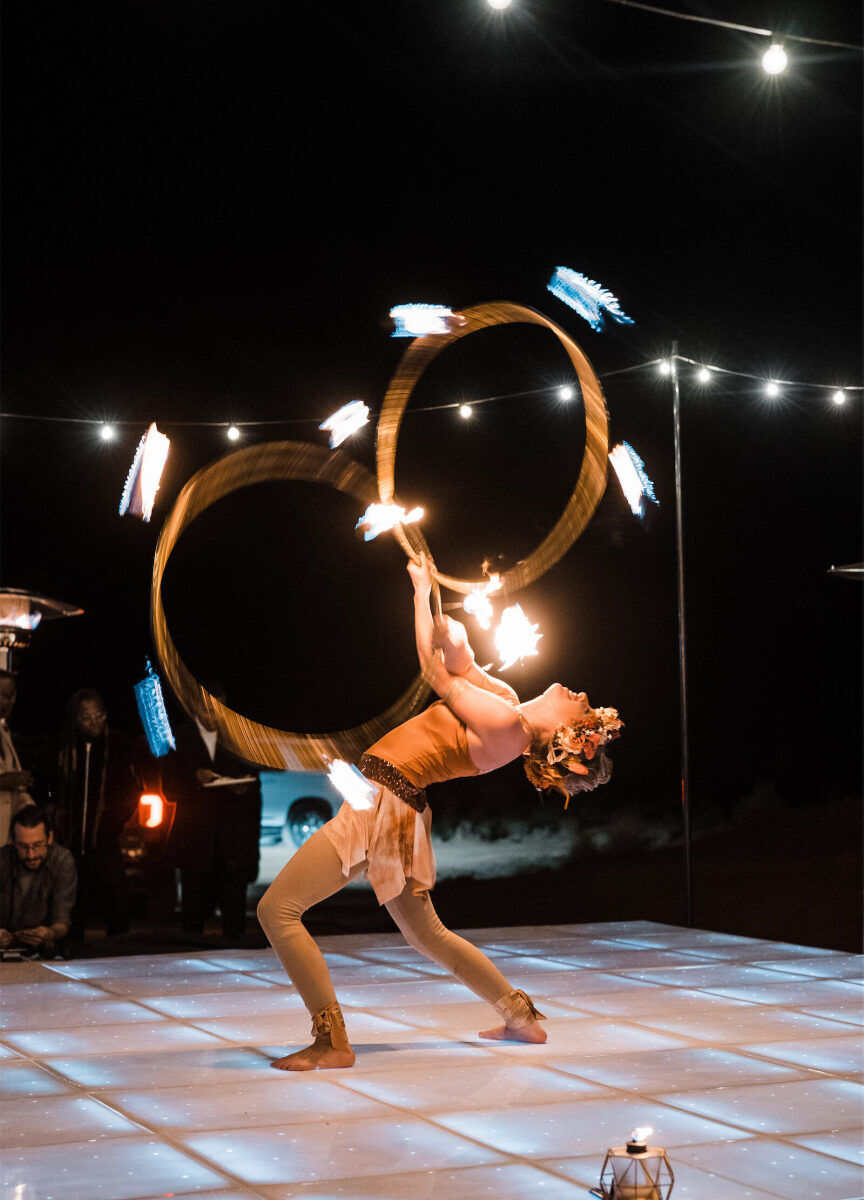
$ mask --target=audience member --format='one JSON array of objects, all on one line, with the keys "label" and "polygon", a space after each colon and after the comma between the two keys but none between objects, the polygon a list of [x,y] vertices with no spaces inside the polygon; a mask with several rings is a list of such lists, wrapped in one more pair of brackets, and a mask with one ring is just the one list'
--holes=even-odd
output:
[{"label": "audience member", "polygon": [[27,805],[12,818],[12,843],[0,848],[0,951],[19,945],[49,958],[62,949],[62,943],[69,931],[76,890],[76,869],[71,851],[54,843],[50,822],[44,811],[35,805]]},{"label": "audience member", "polygon": [[109,937],[129,930],[129,899],[119,835],[135,811],[143,785],[143,757],[128,736],[108,726],[106,707],[100,692],[82,688],[69,699],[60,747],[56,791],[56,839],[72,851],[78,871],[78,897],[72,918],[71,937],[81,942],[88,923],[95,914],[104,917]]},{"label": "audience member", "polygon": [[28,790],[34,785],[32,772],[22,768],[18,753],[8,726],[8,722],[17,698],[17,686],[15,676],[7,670],[0,670],[0,847],[9,841],[11,820],[24,806],[32,804],[33,800]]},{"label": "audience member", "polygon": [[[247,885],[257,879],[261,814],[261,791],[257,768],[219,745],[213,721],[203,706],[192,721],[178,729],[176,750],[165,762],[162,778],[167,797],[177,803],[176,817],[167,849],[181,873],[181,928],[188,933],[203,934],[207,919],[218,905],[225,940],[237,942],[244,938]],[[222,700],[221,690],[211,686],[211,693]],[[230,783],[231,779],[249,782]]]}]

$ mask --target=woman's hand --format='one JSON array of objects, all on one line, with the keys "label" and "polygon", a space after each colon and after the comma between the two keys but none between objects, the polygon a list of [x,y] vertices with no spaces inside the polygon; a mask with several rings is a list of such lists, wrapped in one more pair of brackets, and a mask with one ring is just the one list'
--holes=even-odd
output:
[{"label": "woman's hand", "polygon": [[419,559],[410,559],[407,565],[407,569],[412,581],[416,594],[428,595],[431,591],[432,585],[432,566],[431,561],[425,554],[421,554]]},{"label": "woman's hand", "polygon": [[452,675],[461,676],[469,671],[474,662],[474,655],[469,643],[464,625],[448,616],[439,616],[434,619],[432,641],[433,649],[442,649],[444,666]]}]

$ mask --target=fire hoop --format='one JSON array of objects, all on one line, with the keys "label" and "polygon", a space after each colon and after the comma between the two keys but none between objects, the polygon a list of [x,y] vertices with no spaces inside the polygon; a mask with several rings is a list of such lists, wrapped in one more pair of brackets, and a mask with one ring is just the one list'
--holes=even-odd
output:
[{"label": "fire hoop", "polygon": [[405,692],[383,713],[359,726],[342,731],[318,734],[284,731],[261,724],[229,709],[199,684],[183,662],[169,632],[161,594],[162,580],[169,558],[185,528],[218,499],[256,483],[290,480],[324,483],[367,505],[378,498],[373,474],[339,451],[333,452],[311,444],[283,441],[248,447],[201,469],[185,484],[163,526],[155,553],[151,592],[151,621],[154,643],[165,676],[183,707],[192,713],[202,706],[212,717],[222,741],[243,758],[272,769],[321,770],[326,757],[354,760],[389,730],[419,711],[430,690],[419,674]]},{"label": "fire hoop", "polygon": [[[554,333],[565,350],[578,377],[583,395],[586,424],[586,443],[580,474],[570,499],[555,525],[533,552],[501,576],[502,590],[511,594],[532,583],[562,557],[586,527],[605,491],[608,448],[608,418],[600,382],[583,351],[557,324],[531,309],[511,302],[499,302],[467,308],[458,314],[465,322],[447,333],[417,337],[408,347],[390,383],[379,417],[377,435],[377,476],[381,503],[393,503],[397,441],[402,417],[415,387],[431,361],[448,345],[469,334],[492,326],[520,323],[540,325]],[[396,536],[409,558],[424,553],[432,557],[418,526],[394,526]],[[474,581],[452,577],[435,570],[438,583],[462,595],[483,586],[485,580]]]}]

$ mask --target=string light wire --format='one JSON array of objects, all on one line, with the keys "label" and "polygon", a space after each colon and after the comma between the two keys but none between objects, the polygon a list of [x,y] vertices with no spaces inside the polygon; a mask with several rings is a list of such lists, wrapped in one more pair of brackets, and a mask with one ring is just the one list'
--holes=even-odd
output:
[{"label": "string light wire", "polygon": [[[753,381],[763,387],[769,382],[784,388],[810,389],[835,394],[839,391],[847,394],[863,392],[864,385],[811,382],[793,380],[718,366],[712,361],[709,374]],[[679,353],[671,356],[649,360],[625,367],[597,373],[600,380],[618,377],[653,368],[668,376],[673,361],[694,367],[698,371],[705,369],[705,362]],[[563,384],[559,382],[535,388],[470,399],[471,408],[502,401],[527,398],[543,395],[559,396]],[[53,416],[28,413],[2,412],[0,418],[96,426],[102,428],[106,425],[104,418]],[[246,428],[320,424],[319,417],[284,417],[265,419],[244,419],[233,423],[239,432]],[[176,420],[158,419],[158,424],[165,427],[214,428],[226,430],[225,420]],[[463,399],[411,408],[411,414],[459,410],[467,404]],[[116,430],[122,427],[141,427],[145,420],[111,420],[111,426]]]},{"label": "string light wire", "polygon": [[782,37],[783,41],[791,41],[829,47],[863,51],[864,47],[843,41],[837,41],[817,38],[755,27],[728,21],[668,9],[643,3],[638,0],[606,0],[609,2],[655,14],[686,21],[695,22],[735,31],[748,33],[764,37]]}]

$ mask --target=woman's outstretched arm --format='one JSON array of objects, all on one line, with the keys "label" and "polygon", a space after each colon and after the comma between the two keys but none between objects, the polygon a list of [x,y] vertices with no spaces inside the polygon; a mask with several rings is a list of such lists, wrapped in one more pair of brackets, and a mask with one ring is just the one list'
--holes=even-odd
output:
[{"label": "woman's outstretched arm", "polygon": [[482,771],[492,770],[518,756],[525,747],[525,734],[511,701],[492,691],[475,685],[460,672],[469,670],[473,664],[473,654],[463,629],[459,639],[441,653],[436,643],[435,627],[429,603],[432,583],[431,566],[423,555],[418,562],[409,562],[408,570],[414,584],[415,632],[418,655],[424,678],[468,729],[469,750],[476,766]]},{"label": "woman's outstretched arm", "polygon": [[448,616],[440,616],[433,619],[433,646],[442,650],[444,664],[451,673],[465,679],[475,686],[499,696],[512,705],[518,705],[519,697],[515,690],[507,683],[490,675],[476,664],[474,654],[470,646],[464,625]]}]

